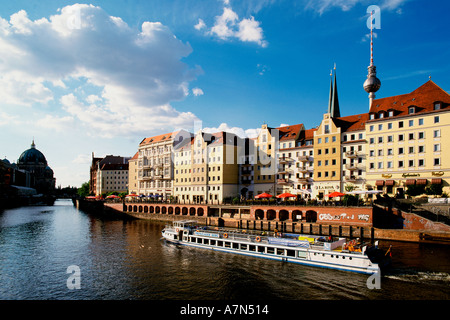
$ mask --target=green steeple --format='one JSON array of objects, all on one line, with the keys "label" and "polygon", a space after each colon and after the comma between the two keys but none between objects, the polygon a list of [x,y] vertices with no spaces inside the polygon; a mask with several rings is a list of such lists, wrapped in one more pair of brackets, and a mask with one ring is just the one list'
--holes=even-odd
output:
[{"label": "green steeple", "polygon": [[335,118],[340,117],[339,101],[338,98],[337,86],[336,67],[334,67],[335,72],[334,75],[334,84],[333,82],[331,76],[332,78],[332,72],[330,75],[330,92],[329,96],[328,113],[330,113],[331,117],[331,118]]}]

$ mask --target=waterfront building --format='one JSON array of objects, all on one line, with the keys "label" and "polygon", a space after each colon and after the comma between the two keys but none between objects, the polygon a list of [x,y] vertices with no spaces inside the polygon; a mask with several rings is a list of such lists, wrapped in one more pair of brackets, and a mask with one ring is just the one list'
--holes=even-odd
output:
[{"label": "waterfront building", "polygon": [[138,173],[137,167],[138,163],[138,157],[139,153],[137,151],[136,153],[128,162],[129,171],[128,174],[128,190],[129,194],[139,194],[138,181],[137,177]]},{"label": "waterfront building", "polygon": [[239,176],[239,165],[237,160],[239,144],[239,139],[235,134],[224,132],[219,132],[213,134],[198,132],[191,141],[180,146],[174,150],[174,180],[174,192],[175,198],[178,202],[199,203],[214,203],[221,202],[226,198],[233,198],[238,196]]},{"label": "waterfront building", "polygon": [[336,72],[334,78],[334,84],[330,79],[330,90],[328,108],[327,112],[323,116],[323,120],[314,133],[314,177],[315,181],[313,191],[313,196],[323,200],[326,195],[335,191],[339,191],[342,189],[341,150],[341,121],[339,121],[340,113],[337,87]]},{"label": "waterfront building", "polygon": [[126,157],[109,155],[103,158],[94,157],[94,153],[92,153],[92,160],[90,174],[91,174],[90,185],[90,192],[95,195],[98,196],[112,192],[122,193],[128,191],[128,174],[129,169],[128,162],[130,158]]},{"label": "waterfront building", "polygon": [[138,148],[137,173],[138,186],[139,194],[149,196],[158,196],[164,199],[170,199],[173,195],[173,181],[174,177],[173,154],[173,147],[184,140],[186,136],[190,138],[191,134],[181,129],[180,131],[172,132],[143,139]]},{"label": "waterfront building", "polygon": [[304,131],[304,124],[297,124],[277,128],[279,136],[278,140],[279,146],[278,158],[277,187],[275,196],[284,193],[293,193],[293,190],[298,186],[298,182],[297,178],[299,174],[297,170],[298,164],[298,148],[301,142],[300,139],[301,135]]},{"label": "waterfront building", "polygon": [[431,79],[411,93],[373,100],[369,113],[369,119],[366,124],[366,134],[368,146],[367,183],[375,189],[380,190],[390,195],[404,194],[408,188],[419,188],[421,192],[426,188],[441,186],[446,192],[450,192],[449,182],[450,172],[450,146],[444,142],[444,137],[450,136],[450,95],[437,85]]},{"label": "waterfront building", "polygon": [[294,156],[295,163],[294,170],[294,186],[290,193],[296,194],[305,199],[310,199],[312,194],[314,183],[314,132],[318,129],[314,128],[312,129],[302,130],[300,133],[300,137],[297,142],[297,146],[291,151]]},{"label": "waterfront building", "polygon": [[279,133],[277,129],[273,128],[269,128],[267,124],[263,124],[257,137],[254,141],[255,150],[254,155],[254,178],[253,191],[255,196],[259,194],[266,193],[273,195],[273,196],[277,194],[276,180],[277,174],[277,156],[279,145]]},{"label": "waterfront building", "polygon": [[239,149],[238,159],[239,169],[239,195],[242,200],[249,199],[253,199],[255,194],[254,191],[254,166],[256,157],[255,150],[256,152],[255,139],[251,138],[245,138],[241,139],[242,145]]}]

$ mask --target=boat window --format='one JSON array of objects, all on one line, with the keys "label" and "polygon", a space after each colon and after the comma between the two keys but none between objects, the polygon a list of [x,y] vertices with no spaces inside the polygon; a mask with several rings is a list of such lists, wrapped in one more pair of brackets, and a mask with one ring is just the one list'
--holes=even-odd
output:
[{"label": "boat window", "polygon": [[215,247],[216,243],[216,240],[210,240],[210,245],[214,245]]},{"label": "boat window", "polygon": [[280,255],[284,255],[284,249],[278,249],[277,247],[277,253],[275,254]]},{"label": "boat window", "polygon": [[295,251],[293,250],[287,250],[287,251],[286,255],[291,257],[295,257]]},{"label": "boat window", "polygon": [[233,243],[233,249],[239,249],[239,244],[237,243]]},{"label": "boat window", "polygon": [[241,244],[241,250],[247,250],[247,245],[245,244]]},{"label": "boat window", "polygon": [[217,241],[217,246],[223,247],[223,241]]},{"label": "boat window", "polygon": [[272,247],[267,247],[267,253],[272,254],[276,253],[275,252],[274,248]]},{"label": "boat window", "polygon": [[257,249],[258,252],[263,253],[265,252],[265,247],[261,246],[258,246]]},{"label": "boat window", "polygon": [[249,245],[249,251],[256,251],[256,246],[252,245]]},{"label": "boat window", "polygon": [[231,243],[229,242],[225,242],[225,247],[230,248],[231,247]]}]

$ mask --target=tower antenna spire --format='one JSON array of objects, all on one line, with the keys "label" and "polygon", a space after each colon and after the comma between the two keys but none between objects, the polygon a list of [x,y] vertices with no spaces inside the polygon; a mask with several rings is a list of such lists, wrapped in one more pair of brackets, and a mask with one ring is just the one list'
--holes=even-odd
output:
[{"label": "tower antenna spire", "polygon": [[376,67],[373,62],[373,11],[371,11],[370,20],[371,18],[370,29],[370,35],[371,39],[370,50],[370,64],[368,68],[368,73],[367,78],[364,83],[364,89],[368,94],[369,92],[369,109],[372,105],[372,103],[375,98],[375,94],[379,89],[381,85],[381,81],[376,77]]}]

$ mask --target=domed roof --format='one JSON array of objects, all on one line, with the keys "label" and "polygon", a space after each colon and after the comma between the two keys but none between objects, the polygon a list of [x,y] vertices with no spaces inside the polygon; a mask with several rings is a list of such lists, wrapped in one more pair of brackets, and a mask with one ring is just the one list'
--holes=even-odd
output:
[{"label": "domed roof", "polygon": [[35,148],[34,139],[31,145],[31,148],[23,152],[20,156],[18,160],[18,164],[28,164],[26,163],[42,164],[47,165],[47,162],[45,157],[40,151]]}]

